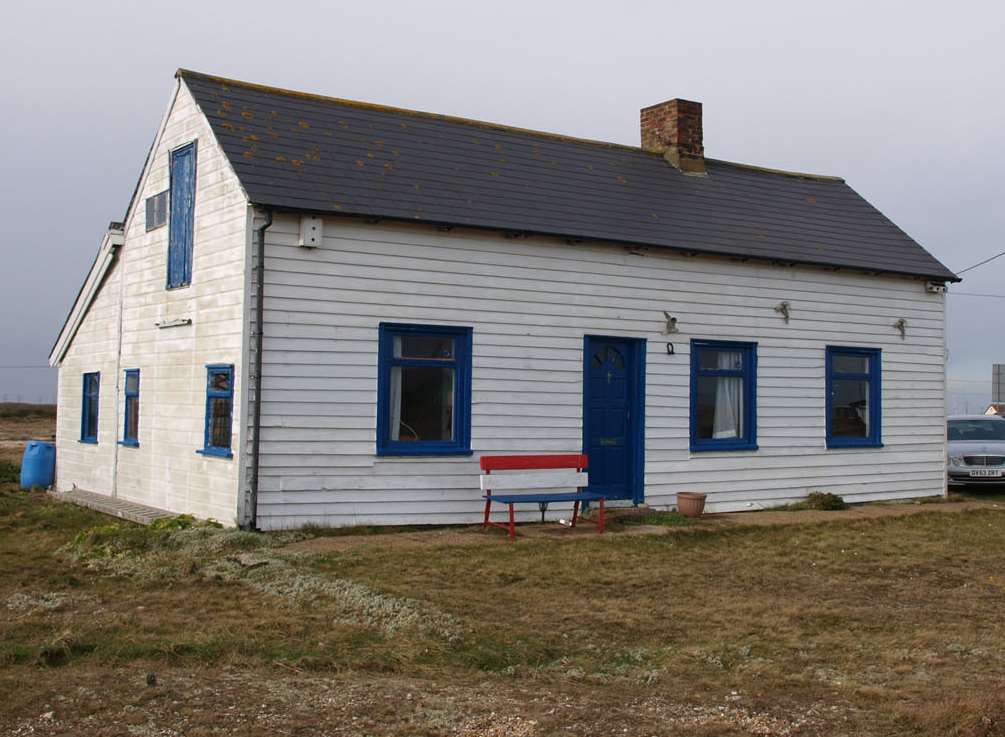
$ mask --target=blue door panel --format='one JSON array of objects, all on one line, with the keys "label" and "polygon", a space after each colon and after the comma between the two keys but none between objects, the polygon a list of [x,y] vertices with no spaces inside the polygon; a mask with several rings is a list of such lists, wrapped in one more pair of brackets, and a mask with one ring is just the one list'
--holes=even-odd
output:
[{"label": "blue door panel", "polygon": [[634,373],[632,345],[626,341],[596,338],[588,338],[586,342],[586,368],[584,378],[587,383],[585,394],[587,404],[584,414],[587,418],[584,449],[589,458],[590,491],[604,494],[608,499],[633,499],[633,466],[634,460],[631,421],[632,416],[640,417],[640,413],[633,411],[633,397],[630,388]]},{"label": "blue door panel", "polygon": [[167,287],[175,287],[191,283],[193,240],[196,156],[196,146],[192,143],[171,152],[170,169],[170,209]]}]

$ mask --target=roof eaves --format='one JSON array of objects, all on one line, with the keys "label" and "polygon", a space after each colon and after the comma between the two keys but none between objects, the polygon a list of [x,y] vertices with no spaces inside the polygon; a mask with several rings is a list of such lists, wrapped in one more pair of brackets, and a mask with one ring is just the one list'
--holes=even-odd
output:
[{"label": "roof eaves", "polygon": [[954,274],[941,274],[837,264],[822,260],[778,258],[752,255],[744,252],[731,253],[721,250],[704,249],[692,246],[676,246],[637,240],[624,240],[553,231],[505,228],[501,226],[475,224],[468,222],[390,216],[377,213],[340,211],[294,207],[262,201],[251,202],[254,207],[279,212],[318,215],[342,219],[356,219],[428,225],[436,227],[448,227],[469,228],[481,231],[489,231],[557,238],[572,242],[584,242],[612,244],[630,248],[646,248],[663,249],[683,254],[730,259],[777,265],[806,266],[835,271],[925,279],[930,281],[956,283],[963,280]]}]

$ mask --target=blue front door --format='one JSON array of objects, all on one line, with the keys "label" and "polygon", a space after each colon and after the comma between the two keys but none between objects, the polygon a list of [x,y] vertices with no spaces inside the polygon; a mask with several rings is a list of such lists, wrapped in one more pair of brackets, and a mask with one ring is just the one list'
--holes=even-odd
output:
[{"label": "blue front door", "polygon": [[639,408],[641,352],[638,342],[587,336],[585,343],[584,398],[584,450],[589,460],[589,489],[610,499],[642,500],[641,461],[640,453],[642,413]]}]

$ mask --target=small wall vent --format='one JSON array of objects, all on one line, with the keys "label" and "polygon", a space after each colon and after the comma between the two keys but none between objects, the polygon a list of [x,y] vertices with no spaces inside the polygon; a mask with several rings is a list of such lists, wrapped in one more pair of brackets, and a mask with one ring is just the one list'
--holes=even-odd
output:
[{"label": "small wall vent", "polygon": [[306,248],[316,248],[321,245],[323,236],[323,221],[321,217],[305,216],[301,216],[300,229],[299,246]]}]

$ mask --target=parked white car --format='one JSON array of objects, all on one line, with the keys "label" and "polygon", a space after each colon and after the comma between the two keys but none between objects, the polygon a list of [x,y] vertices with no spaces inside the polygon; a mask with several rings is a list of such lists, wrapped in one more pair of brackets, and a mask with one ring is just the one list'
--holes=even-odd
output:
[{"label": "parked white car", "polygon": [[950,485],[1003,483],[1005,474],[1005,418],[995,415],[958,415],[947,418],[948,446],[948,477]]}]

